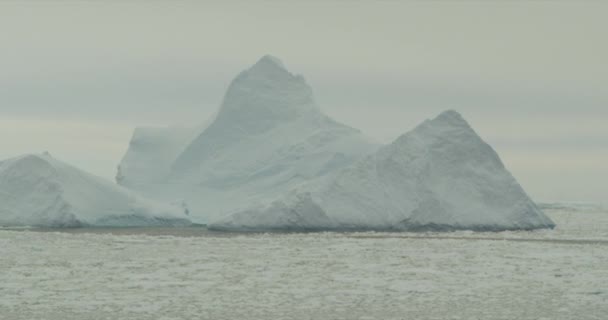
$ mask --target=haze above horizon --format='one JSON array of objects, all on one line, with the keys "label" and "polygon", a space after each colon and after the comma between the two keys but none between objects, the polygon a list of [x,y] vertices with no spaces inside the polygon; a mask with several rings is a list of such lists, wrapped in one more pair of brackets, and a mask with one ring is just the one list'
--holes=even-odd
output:
[{"label": "haze above horizon", "polygon": [[443,2],[284,4],[263,2],[239,4],[184,2],[123,3],[61,2],[8,2],[0,4],[0,36],[3,40],[0,63],[0,159],[48,150],[51,154],[98,175],[113,179],[116,167],[125,151],[135,125],[202,124],[217,111],[230,80],[267,53],[279,57],[291,72],[302,74],[314,90],[315,98],[325,113],[386,143],[446,109],[457,109],[486,141],[496,149],[506,166],[536,201],[589,201],[606,203],[604,185],[608,178],[608,63],[608,42],[603,40],[608,27],[606,2],[449,3]]}]

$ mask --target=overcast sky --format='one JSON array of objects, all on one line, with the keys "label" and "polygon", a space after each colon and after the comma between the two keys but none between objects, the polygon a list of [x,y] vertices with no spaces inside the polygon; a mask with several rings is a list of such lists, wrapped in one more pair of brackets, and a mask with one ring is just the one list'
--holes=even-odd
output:
[{"label": "overcast sky", "polygon": [[292,72],[303,74],[312,87],[323,111],[385,143],[445,109],[459,110],[482,137],[496,149],[505,164],[536,201],[608,201],[608,159],[608,2],[561,1],[475,2],[346,2],[306,4],[251,1],[212,4],[204,1],[133,1],[129,3],[48,1],[0,2],[0,158],[47,150],[57,157],[103,177],[113,179],[116,165],[124,154],[134,126],[204,122],[217,108],[231,79],[266,53],[279,57]]}]

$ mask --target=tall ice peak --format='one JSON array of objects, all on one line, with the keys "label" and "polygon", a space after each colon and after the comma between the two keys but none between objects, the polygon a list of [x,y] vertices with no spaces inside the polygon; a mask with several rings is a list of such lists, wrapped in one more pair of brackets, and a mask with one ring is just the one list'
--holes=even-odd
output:
[{"label": "tall ice peak", "polygon": [[278,58],[274,56],[268,54],[263,56],[258,60],[258,62],[251,68],[280,68],[284,70],[288,70],[287,69],[282,61]]},{"label": "tall ice peak", "polygon": [[270,127],[296,118],[305,113],[318,112],[313,96],[312,90],[302,76],[291,74],[279,59],[266,54],[258,62],[238,75],[230,85],[226,93],[221,107],[215,122],[235,124],[247,133],[262,132]]},{"label": "tall ice peak", "polygon": [[288,81],[296,79],[302,81],[302,76],[293,74],[288,70],[280,59],[270,55],[266,55],[262,57],[254,64],[239,75],[236,79],[255,79],[258,81],[263,79],[267,81],[279,82],[284,81]]},{"label": "tall ice peak", "polygon": [[457,111],[453,110],[446,110],[441,113],[432,120],[432,122],[435,122],[453,126],[469,126],[467,122]]},{"label": "tall ice peak", "polygon": [[[329,167],[341,162],[342,157],[353,153],[359,155],[357,147],[351,149],[337,144],[341,139],[348,140],[347,145],[361,142],[362,149],[367,149],[369,143],[359,136],[358,132],[333,120],[322,112],[315,102],[312,89],[301,76],[293,74],[286,70],[278,59],[271,56],[264,56],[255,64],[239,74],[232,82],[228,88],[216,117],[207,128],[191,141],[175,159],[171,166],[171,179],[178,180],[207,168],[204,178],[210,181],[216,177],[242,176],[272,175],[280,173],[286,177],[295,172],[290,166],[282,163],[303,162],[310,155],[311,162],[320,160],[326,155],[330,157],[321,163],[307,164],[307,168],[316,168]],[[229,157],[222,163],[214,162],[224,154],[239,154],[239,156]],[[252,160],[233,161],[233,157],[240,158],[247,158]],[[238,168],[247,168],[240,172],[236,172],[231,166]],[[242,152],[242,147],[256,152]],[[219,172],[218,167],[225,168],[223,172]],[[256,142],[259,146],[248,144]]]},{"label": "tall ice peak", "polygon": [[457,112],[453,110],[445,110],[434,118],[426,120],[417,126],[412,130],[398,137],[392,145],[394,147],[410,143],[410,141],[414,136],[419,137],[416,139],[440,139],[437,141],[441,141],[459,144],[472,139],[475,141],[481,141],[478,135],[465,119]]},{"label": "tall ice peak", "polygon": [[446,134],[450,135],[449,131],[450,132],[459,131],[473,131],[473,130],[467,121],[457,112],[453,110],[446,110],[441,113],[434,118],[423,122],[414,129],[414,131],[431,133],[436,134]]}]

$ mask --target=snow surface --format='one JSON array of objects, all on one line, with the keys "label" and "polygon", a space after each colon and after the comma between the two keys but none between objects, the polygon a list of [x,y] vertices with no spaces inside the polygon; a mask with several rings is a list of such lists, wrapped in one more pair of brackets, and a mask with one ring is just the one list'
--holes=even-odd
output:
[{"label": "snow surface", "polygon": [[41,226],[64,227],[93,226],[128,226],[189,225],[190,223],[182,207],[162,204],[138,196],[130,191],[103,179],[84,172],[52,157],[47,153],[26,155],[2,161],[0,163],[0,226]]},{"label": "snow surface", "polygon": [[172,201],[184,198],[190,208],[193,222],[206,223],[231,212],[248,207],[256,203],[265,203],[306,182],[332,173],[351,164],[362,156],[373,152],[378,146],[355,129],[337,122],[322,113],[314,100],[312,90],[303,77],[290,73],[278,59],[270,56],[264,56],[253,66],[239,74],[231,83],[217,114],[209,125],[191,137],[190,133],[180,134],[167,130],[158,130],[151,133],[136,132],[127,154],[120,165],[117,182],[151,197]]},{"label": "snow surface", "polygon": [[0,231],[0,318],[4,320],[125,319],[295,319],[437,319],[604,320],[608,311],[608,211],[567,210],[562,207],[545,211],[558,225],[552,230],[494,232],[410,233],[366,232],[362,233],[232,234],[205,232],[203,228],[68,229],[64,232]]},{"label": "snow surface", "polygon": [[498,231],[502,230],[552,228],[555,224],[542,213],[504,166],[495,151],[479,137],[463,118],[456,111],[446,111],[432,120],[428,120],[387,146],[344,169],[338,175],[301,187],[303,191],[292,193],[266,206],[260,206],[235,213],[211,224],[211,228],[221,230],[246,231],[258,231],[284,229],[367,230],[454,230],[461,229]]}]

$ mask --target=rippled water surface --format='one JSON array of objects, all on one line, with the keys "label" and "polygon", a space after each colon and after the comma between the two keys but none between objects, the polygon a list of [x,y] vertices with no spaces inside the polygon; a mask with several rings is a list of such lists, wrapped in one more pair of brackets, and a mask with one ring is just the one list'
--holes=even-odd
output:
[{"label": "rippled water surface", "polygon": [[527,232],[481,233],[467,232],[439,233],[319,233],[297,234],[230,234],[209,232],[202,228],[161,229],[0,230],[0,319],[347,319],[605,319],[608,312],[608,212],[594,208],[550,207],[545,210],[559,226],[554,230]]}]

